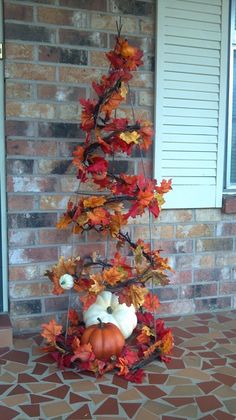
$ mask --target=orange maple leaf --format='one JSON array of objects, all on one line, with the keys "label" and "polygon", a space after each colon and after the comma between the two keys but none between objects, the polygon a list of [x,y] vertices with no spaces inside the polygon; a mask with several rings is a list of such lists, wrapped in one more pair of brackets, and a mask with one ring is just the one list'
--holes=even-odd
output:
[{"label": "orange maple leaf", "polygon": [[111,215],[109,229],[112,237],[116,237],[116,236],[119,232],[122,226],[126,225],[127,223],[127,218],[119,212],[115,211],[115,215]]},{"label": "orange maple leaf", "polygon": [[139,202],[142,206],[147,207],[152,200],[154,196],[154,192],[148,189],[145,191],[140,191],[138,194],[138,198]]},{"label": "orange maple leaf", "polygon": [[144,303],[143,306],[147,311],[152,312],[156,310],[160,305],[160,303],[158,297],[149,292],[145,297]]},{"label": "orange maple leaf", "polygon": [[41,335],[46,339],[48,343],[53,344],[57,343],[56,342],[56,338],[62,331],[62,326],[56,323],[57,322],[53,319],[47,324],[42,324],[43,331],[42,331]]},{"label": "orange maple leaf", "polygon": [[119,377],[120,376],[126,375],[129,371],[128,364],[128,360],[124,359],[126,358],[119,357],[118,360],[118,361],[115,365],[116,367],[120,369],[120,371],[118,373]]},{"label": "orange maple leaf", "polygon": [[93,282],[91,286],[90,285],[89,291],[92,293],[97,294],[101,292],[105,289],[104,281],[102,276],[101,273],[95,273],[97,274],[90,275],[91,282],[92,280]]},{"label": "orange maple leaf", "polygon": [[103,207],[98,207],[93,210],[88,212],[87,214],[88,214],[90,224],[95,225],[100,225],[100,224],[104,226],[109,224],[109,215],[108,211],[102,208]]},{"label": "orange maple leaf", "polygon": [[78,340],[75,346],[74,356],[72,356],[71,360],[72,362],[76,360],[77,359],[79,359],[84,362],[91,361],[95,360],[95,356],[93,352],[92,347],[90,343],[80,345],[80,343],[79,339],[76,340]]},{"label": "orange maple leaf", "polygon": [[69,308],[68,318],[70,322],[73,326],[77,326],[79,321],[79,317],[78,313],[75,309],[71,308]]},{"label": "orange maple leaf", "polygon": [[109,114],[119,106],[121,102],[124,98],[121,94],[120,92],[114,92],[105,103],[101,107],[101,111]]},{"label": "orange maple leaf", "polygon": [[114,285],[123,279],[124,275],[121,271],[116,268],[118,267],[113,267],[109,269],[103,271],[103,278],[107,284]]}]

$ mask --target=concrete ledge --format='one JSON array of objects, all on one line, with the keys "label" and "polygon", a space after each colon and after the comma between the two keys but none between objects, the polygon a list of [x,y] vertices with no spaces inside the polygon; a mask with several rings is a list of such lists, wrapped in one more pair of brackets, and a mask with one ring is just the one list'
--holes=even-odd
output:
[{"label": "concrete ledge", "polygon": [[12,326],[9,315],[7,314],[0,314],[0,348],[9,347],[13,347],[13,331]]}]

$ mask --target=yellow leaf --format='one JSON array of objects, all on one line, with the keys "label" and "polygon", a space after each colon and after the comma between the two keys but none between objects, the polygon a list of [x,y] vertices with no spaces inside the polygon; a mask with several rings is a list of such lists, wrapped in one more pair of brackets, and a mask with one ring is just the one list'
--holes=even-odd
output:
[{"label": "yellow leaf", "polygon": [[120,89],[120,93],[123,98],[126,98],[126,96],[128,92],[128,90],[124,82],[122,82],[121,85]]},{"label": "yellow leaf", "polygon": [[133,143],[137,144],[140,137],[139,133],[137,131],[133,131],[131,132],[124,132],[120,134],[120,138],[125,142],[128,144]]},{"label": "yellow leaf", "polygon": [[83,204],[85,208],[93,208],[101,206],[106,202],[106,198],[102,196],[100,197],[96,196],[92,196],[83,200]]}]

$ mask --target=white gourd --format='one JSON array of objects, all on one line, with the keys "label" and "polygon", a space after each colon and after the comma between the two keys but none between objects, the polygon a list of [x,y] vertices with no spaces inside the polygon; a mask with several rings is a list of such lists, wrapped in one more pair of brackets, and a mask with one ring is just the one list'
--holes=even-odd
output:
[{"label": "white gourd", "polygon": [[74,285],[74,280],[73,276],[72,276],[69,274],[65,274],[60,277],[59,282],[60,286],[64,289],[67,290],[71,289]]},{"label": "white gourd", "polygon": [[84,312],[83,316],[86,327],[88,327],[91,325],[97,324],[97,318],[99,317],[103,323],[107,323],[109,322],[115,324],[120,330],[124,336],[125,339],[129,337],[132,333],[137,324],[137,317],[135,313],[135,309],[133,305],[128,306],[124,303],[120,304],[117,296],[108,291],[104,291],[98,295],[95,303],[90,306],[87,311]]}]

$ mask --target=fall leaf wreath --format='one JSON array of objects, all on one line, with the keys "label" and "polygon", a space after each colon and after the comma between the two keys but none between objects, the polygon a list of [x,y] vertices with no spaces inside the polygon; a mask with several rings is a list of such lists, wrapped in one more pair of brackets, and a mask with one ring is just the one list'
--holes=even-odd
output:
[{"label": "fall leaf wreath", "polygon": [[[83,307],[81,317],[76,309],[68,308],[66,330],[53,319],[47,324],[42,325],[42,334],[48,345],[43,349],[50,353],[60,368],[76,368],[79,372],[88,371],[100,375],[112,370],[129,381],[141,383],[145,374],[143,367],[155,359],[168,361],[173,347],[173,337],[171,329],[165,327],[164,321],[155,317],[155,312],[159,305],[158,297],[152,292],[155,286],[165,286],[169,282],[166,272],[171,269],[166,258],[161,257],[160,250],[153,250],[151,244],[139,239],[135,242],[128,233],[124,230],[130,219],[143,215],[145,211],[152,217],[157,218],[164,202],[163,195],[171,189],[171,181],[162,180],[159,186],[156,180],[147,178],[145,174],[131,175],[123,173],[116,174],[113,165],[115,154],[119,153],[130,156],[136,147],[141,157],[151,146],[153,131],[151,121],[135,119],[134,112],[132,123],[126,118],[117,118],[117,109],[129,92],[129,83],[138,67],[142,65],[142,51],[131,45],[120,34],[119,29],[114,49],[106,54],[110,65],[107,76],[103,74],[99,82],[93,82],[92,86],[97,98],[79,100],[82,106],[81,127],[85,134],[84,144],[79,144],[73,153],[73,163],[77,169],[77,177],[79,184],[96,186],[97,194],[79,192],[77,200],[69,200],[66,211],[57,224],[57,229],[66,229],[71,224],[73,234],[83,234],[92,230],[116,243],[116,249],[112,258],[103,258],[95,252],[91,256],[84,258],[79,256],[66,259],[62,256],[56,265],[46,272],[53,285],[53,293],[57,295],[73,290],[79,293]],[[125,246],[129,249],[127,258],[122,252]]]}]

